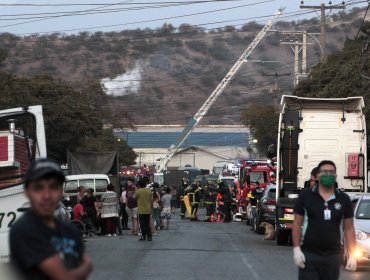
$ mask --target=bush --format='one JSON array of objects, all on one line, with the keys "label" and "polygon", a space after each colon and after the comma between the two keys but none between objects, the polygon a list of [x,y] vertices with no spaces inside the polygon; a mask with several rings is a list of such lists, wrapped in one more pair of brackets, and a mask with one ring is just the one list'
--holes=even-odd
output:
[{"label": "bush", "polygon": [[211,87],[215,85],[215,80],[216,80],[214,75],[210,73],[208,73],[203,75],[202,75],[200,79],[202,85],[206,87]]},{"label": "bush", "polygon": [[198,52],[206,52],[207,48],[207,43],[206,45],[203,41],[197,40],[194,40],[186,42],[186,45],[191,49]]},{"label": "bush", "polygon": [[229,59],[230,57],[230,53],[229,55],[228,49],[225,45],[225,43],[218,40],[214,40],[213,43],[212,47],[208,49],[209,52],[213,58],[224,61]]}]

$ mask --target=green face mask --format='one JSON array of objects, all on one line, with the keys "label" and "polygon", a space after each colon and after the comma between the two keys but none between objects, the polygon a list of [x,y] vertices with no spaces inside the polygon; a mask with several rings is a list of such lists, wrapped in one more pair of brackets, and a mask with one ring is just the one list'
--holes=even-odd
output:
[{"label": "green face mask", "polygon": [[329,174],[325,174],[320,176],[320,181],[321,185],[325,186],[323,187],[329,188],[333,186],[335,184],[336,180],[336,179],[335,175]]}]

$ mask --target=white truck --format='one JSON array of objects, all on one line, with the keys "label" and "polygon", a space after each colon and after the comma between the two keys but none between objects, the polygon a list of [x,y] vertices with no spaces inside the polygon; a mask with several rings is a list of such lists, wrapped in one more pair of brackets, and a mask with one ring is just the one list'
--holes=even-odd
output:
[{"label": "white truck", "polygon": [[27,199],[23,193],[23,181],[24,173],[28,168],[31,160],[41,157],[47,157],[46,150],[45,133],[42,108],[41,106],[32,106],[24,108],[17,108],[0,111],[0,262],[9,262],[9,245],[8,241],[9,229],[14,222],[29,205]]},{"label": "white truck", "polygon": [[362,97],[334,98],[306,98],[294,96],[283,96],[281,102],[282,108],[279,121],[277,156],[277,188],[276,197],[277,201],[276,212],[276,220],[277,242],[280,246],[290,242],[293,214],[293,210],[296,199],[304,187],[304,182],[310,178],[311,171],[321,160],[332,160],[337,166],[337,178],[338,188],[346,192],[367,192],[367,144],[365,116],[363,112],[364,102]]}]

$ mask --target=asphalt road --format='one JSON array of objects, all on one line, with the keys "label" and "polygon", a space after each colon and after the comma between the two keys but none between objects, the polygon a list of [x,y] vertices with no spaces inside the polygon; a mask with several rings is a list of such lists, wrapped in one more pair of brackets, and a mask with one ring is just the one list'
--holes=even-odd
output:
[{"label": "asphalt road", "polygon": [[[180,280],[217,279],[246,279],[263,280],[267,279],[278,280],[297,279],[297,269],[292,260],[292,252],[291,247],[277,246],[275,241],[264,241],[262,236],[249,231],[249,227],[242,223],[210,223],[182,221],[175,214],[169,231],[160,231],[157,236],[153,236],[153,242],[139,242],[137,236],[131,236],[126,233],[123,238],[115,237],[101,237],[93,239],[89,239],[86,243],[87,250],[94,263],[94,271],[90,279],[97,280],[115,280],[119,279],[134,280],[176,279]],[[357,272],[350,272],[342,271],[341,280],[353,279],[358,280],[370,279],[370,267],[362,268]]]}]

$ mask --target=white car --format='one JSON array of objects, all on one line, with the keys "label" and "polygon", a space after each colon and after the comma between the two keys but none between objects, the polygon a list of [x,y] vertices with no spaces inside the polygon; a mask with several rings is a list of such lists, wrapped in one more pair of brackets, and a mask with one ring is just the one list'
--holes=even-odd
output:
[{"label": "white car", "polygon": [[[356,248],[354,254],[357,260],[358,266],[365,264],[370,264],[370,194],[364,194],[359,197],[354,210],[354,224],[356,236]],[[348,255],[348,250],[346,245],[344,241],[344,261],[346,262]]]}]

